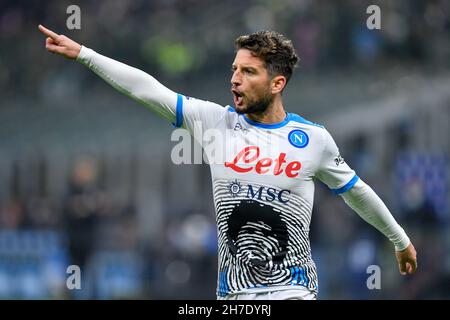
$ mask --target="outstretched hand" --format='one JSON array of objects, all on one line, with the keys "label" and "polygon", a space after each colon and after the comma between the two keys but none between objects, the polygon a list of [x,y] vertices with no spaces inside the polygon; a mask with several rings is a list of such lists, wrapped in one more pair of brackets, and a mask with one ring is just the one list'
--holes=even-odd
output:
[{"label": "outstretched hand", "polygon": [[396,257],[398,262],[399,268],[399,270],[402,275],[411,274],[415,273],[415,272],[417,268],[417,254],[415,249],[412,243],[410,243],[408,247],[402,251],[396,251]]},{"label": "outstretched hand", "polygon": [[69,59],[76,59],[79,54],[81,49],[81,45],[67,37],[63,35],[59,35],[39,24],[38,28],[43,34],[47,36],[46,41],[46,49],[50,52],[59,54]]}]

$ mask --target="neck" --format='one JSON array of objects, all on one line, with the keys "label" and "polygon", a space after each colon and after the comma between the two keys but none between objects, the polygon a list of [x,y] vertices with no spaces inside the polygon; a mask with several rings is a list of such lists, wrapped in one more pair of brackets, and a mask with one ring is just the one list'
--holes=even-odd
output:
[{"label": "neck", "polygon": [[277,95],[274,99],[272,103],[267,108],[264,112],[258,113],[250,113],[246,114],[247,118],[253,121],[266,124],[272,124],[282,122],[286,117],[286,113],[283,106],[281,96]]}]

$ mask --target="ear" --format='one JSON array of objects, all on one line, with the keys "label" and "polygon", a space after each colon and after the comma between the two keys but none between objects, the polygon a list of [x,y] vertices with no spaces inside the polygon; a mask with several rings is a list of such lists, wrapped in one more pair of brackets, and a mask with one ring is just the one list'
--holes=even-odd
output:
[{"label": "ear", "polygon": [[285,77],[281,75],[277,76],[275,76],[271,81],[271,92],[272,94],[281,93],[285,86],[287,81]]}]

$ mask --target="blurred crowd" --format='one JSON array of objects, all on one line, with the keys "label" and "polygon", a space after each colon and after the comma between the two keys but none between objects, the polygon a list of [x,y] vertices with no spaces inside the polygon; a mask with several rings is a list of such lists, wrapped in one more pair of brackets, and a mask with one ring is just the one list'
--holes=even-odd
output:
[{"label": "blurred crowd", "polygon": [[[226,90],[233,53],[233,41],[238,35],[261,29],[276,29],[291,38],[301,58],[296,80],[310,77],[316,80],[308,93],[332,102],[331,93],[321,87],[333,73],[344,75],[340,83],[348,92],[356,89],[354,74],[388,73],[395,69],[418,71],[424,79],[435,74],[448,74],[450,67],[450,4],[446,0],[424,1],[317,1],[301,0],[267,1],[145,0],[78,1],[82,16],[82,29],[68,31],[65,26],[69,1],[5,1],[0,2],[0,86],[2,94],[0,114],[14,121],[14,128],[3,119],[0,138],[0,298],[97,299],[128,298],[163,299],[215,299],[217,263],[216,230],[208,168],[204,165],[179,168],[169,163],[171,141],[166,136],[167,148],[154,150],[154,155],[165,165],[163,170],[138,151],[116,146],[119,152],[128,153],[131,162],[122,166],[100,152],[66,150],[68,155],[51,162],[45,155],[53,145],[44,143],[23,152],[19,133],[38,129],[53,98],[76,114],[77,110],[65,101],[76,100],[82,109],[95,108],[96,102],[84,96],[116,94],[85,70],[44,54],[43,39],[36,30],[39,22],[100,52],[150,72],[164,83],[183,91],[217,93],[222,89],[209,90],[208,79],[221,78]],[[413,240],[418,252],[419,272],[413,277],[401,277],[398,272],[392,245],[377,231],[363,221],[340,198],[318,183],[311,228],[312,255],[318,266],[320,299],[426,299],[450,297],[450,282],[449,137],[450,98],[443,108],[434,109],[425,103],[430,120],[416,118],[392,124],[387,135],[375,143],[369,131],[338,139],[342,154],[359,175],[375,189]],[[437,148],[422,148],[434,143],[418,139],[430,136],[421,130],[420,123],[427,122],[433,131],[433,120],[440,117],[445,125],[434,136],[440,137]],[[372,3],[381,7],[382,30],[367,30],[365,9]],[[77,264],[82,270],[82,290],[68,290],[66,267]],[[368,265],[380,265],[382,272],[381,290],[367,290]],[[130,124],[129,129],[116,133],[128,141],[136,138]],[[65,119],[58,134],[65,138],[63,127],[77,122],[76,116]],[[111,127],[122,122],[123,116],[116,115],[110,119]],[[156,187],[142,187],[142,178],[155,181]],[[32,118],[31,109],[42,110],[43,117]],[[24,127],[21,122],[25,117],[37,127]],[[120,101],[111,100],[111,108],[124,108]],[[377,152],[378,143],[382,144],[383,152]],[[131,168],[123,178],[124,167]],[[302,113],[300,104],[294,112]],[[95,151],[95,134],[91,133]],[[155,135],[145,139],[161,139]]]},{"label": "blurred crowd", "polygon": [[[41,23],[107,55],[152,72],[159,79],[184,87],[195,81],[207,78],[212,74],[229,75],[230,65],[223,61],[230,61],[233,51],[232,41],[241,34],[262,29],[275,29],[291,38],[300,55],[302,72],[326,72],[356,70],[367,72],[396,66],[411,67],[418,63],[436,69],[449,66],[449,25],[450,5],[446,0],[423,1],[365,1],[351,0],[338,3],[334,1],[290,0],[279,1],[259,0],[248,1],[166,0],[151,0],[76,1],[81,11],[81,30],[68,30],[66,26],[66,10],[72,1],[20,1],[4,0],[0,5],[0,41],[4,44],[0,53],[0,86],[8,96],[18,92],[28,97],[45,94],[49,88],[56,88],[74,94],[99,83],[78,70],[63,68],[65,62],[48,59],[36,54],[39,47],[43,47],[44,39],[36,31],[37,24]],[[367,7],[374,4],[381,8],[381,30],[370,30],[366,28]],[[70,72],[70,78],[66,79],[65,74]]]}]

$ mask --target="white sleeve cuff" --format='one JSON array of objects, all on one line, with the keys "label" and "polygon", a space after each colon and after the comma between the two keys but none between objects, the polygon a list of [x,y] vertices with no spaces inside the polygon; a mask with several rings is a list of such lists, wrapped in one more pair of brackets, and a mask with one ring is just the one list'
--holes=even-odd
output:
[{"label": "white sleeve cuff", "polygon": [[89,61],[89,57],[91,53],[93,50],[86,47],[82,45],[81,44],[81,49],[76,59],[77,61],[82,63],[83,64],[88,65]]}]

